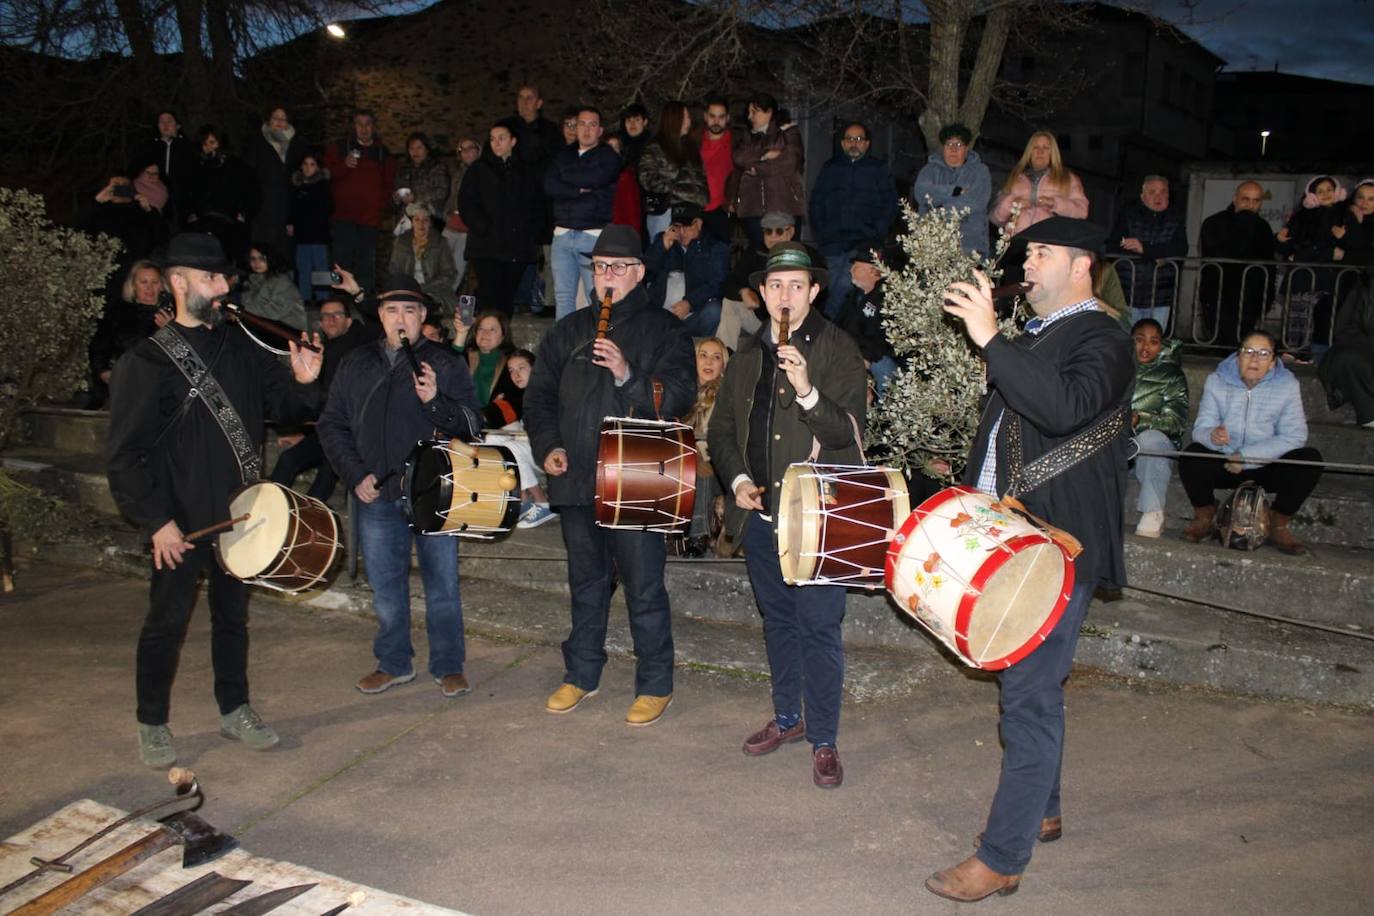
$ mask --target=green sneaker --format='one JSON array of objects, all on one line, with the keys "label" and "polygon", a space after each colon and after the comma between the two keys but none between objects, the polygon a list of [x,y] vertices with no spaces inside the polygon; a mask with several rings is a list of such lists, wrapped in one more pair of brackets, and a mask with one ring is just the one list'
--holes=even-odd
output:
[{"label": "green sneaker", "polygon": [[176,761],[176,755],[172,742],[172,733],[167,725],[150,725],[139,723],[138,728],[140,759],[144,765],[154,768],[168,767]]},{"label": "green sneaker", "polygon": [[253,750],[265,750],[279,743],[279,738],[275,731],[265,724],[258,715],[248,704],[243,704],[228,715],[221,715],[221,735],[227,738],[240,740]]}]

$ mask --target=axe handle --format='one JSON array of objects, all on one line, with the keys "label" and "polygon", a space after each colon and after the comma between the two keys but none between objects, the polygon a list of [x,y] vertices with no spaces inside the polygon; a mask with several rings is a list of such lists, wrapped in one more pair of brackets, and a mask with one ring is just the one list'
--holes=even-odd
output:
[{"label": "axe handle", "polygon": [[115,853],[78,875],[53,888],[13,911],[12,916],[46,916],[70,904],[111,881],[161,852],[178,844],[181,840],[172,830],[163,828]]}]

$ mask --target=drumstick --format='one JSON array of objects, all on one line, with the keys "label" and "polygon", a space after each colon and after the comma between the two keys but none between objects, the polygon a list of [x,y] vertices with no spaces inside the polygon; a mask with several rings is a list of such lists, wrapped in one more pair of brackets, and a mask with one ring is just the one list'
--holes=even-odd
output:
[{"label": "drumstick", "polygon": [[608,289],[605,293],[601,306],[597,324],[596,339],[606,339],[611,315],[612,305],[612,291]]},{"label": "drumstick", "polygon": [[239,523],[247,520],[252,516],[248,512],[241,516],[217,523],[195,531],[183,536],[183,540],[190,542],[214,533],[230,528]]}]

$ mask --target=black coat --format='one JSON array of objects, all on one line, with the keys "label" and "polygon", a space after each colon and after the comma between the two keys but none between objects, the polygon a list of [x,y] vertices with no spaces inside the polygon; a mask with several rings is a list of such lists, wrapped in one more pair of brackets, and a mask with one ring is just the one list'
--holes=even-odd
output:
[{"label": "black coat", "polygon": [[197,160],[192,182],[190,214],[201,220],[214,216],[234,221],[240,215],[249,221],[258,209],[258,194],[256,178],[243,160],[231,155],[212,158],[201,157]]},{"label": "black coat", "polygon": [[[230,495],[242,485],[236,455],[213,415],[199,398],[188,403],[189,380],[153,340],[142,341],[117,362],[112,378],[107,472],[111,493],[122,512],[149,536],[171,519],[186,533],[228,518]],[[319,384],[299,385],[280,359],[252,342],[237,325],[222,324],[215,329],[175,327],[205,361],[240,416],[256,450],[261,448],[265,417],[284,423],[306,422],[318,407]]]},{"label": "black coat", "polygon": [[291,197],[291,179],[305,153],[305,143],[300,133],[296,132],[287,145],[284,161],[259,129],[254,132],[247,144],[244,157],[246,163],[253,172],[257,183],[258,208],[252,224],[253,240],[269,245],[282,254],[289,253],[289,245],[285,230]]},{"label": "black coat", "polygon": [[197,154],[191,141],[180,136],[164,142],[159,135],[137,144],[131,152],[130,174],[153,162],[158,164],[164,182],[168,188],[177,219],[184,219],[189,203]]},{"label": "black coat", "polygon": [[320,170],[313,181],[307,183],[299,171],[293,176],[288,214],[288,223],[293,226],[293,239],[296,244],[329,244],[331,240],[330,229],[330,219],[333,203],[328,170]]},{"label": "black coat", "polygon": [[[1007,434],[1014,414],[1021,418],[1024,463],[1029,463],[1119,409],[1129,411],[1135,378],[1134,344],[1115,319],[1101,311],[1076,314],[1054,323],[1038,337],[1026,335],[1012,341],[998,334],[983,350],[990,389],[965,471],[965,483],[975,487],[986,456],[990,431],[1005,410],[997,441],[997,494],[1007,493],[1009,476]],[[1119,586],[1126,582],[1123,548],[1123,511],[1127,466],[1127,439],[1123,436],[1062,474],[1019,496],[1030,512],[1077,537],[1085,549],[1075,562],[1077,584],[1105,583]]]},{"label": "black coat", "polygon": [[537,176],[533,168],[513,155],[503,161],[487,147],[480,158],[467,169],[459,192],[458,207],[469,230],[465,256],[470,260],[488,259],[509,262],[531,263],[538,260],[543,237],[546,231],[546,210]]},{"label": "black coat", "polygon": [[[1155,212],[1138,200],[1123,209],[1109,237],[1109,252],[1129,257],[1125,263],[1118,262],[1117,269],[1130,305],[1135,308],[1146,308],[1169,305],[1173,300],[1173,288],[1178,279],[1177,267],[1172,263],[1156,264],[1159,259],[1186,257],[1188,245],[1182,214],[1172,208]],[[1123,238],[1136,238],[1142,243],[1143,253],[1138,256],[1120,247]]]},{"label": "black coat", "polygon": [[855,340],[865,360],[872,363],[895,354],[888,340],[882,324],[883,288],[880,282],[870,293],[866,293],[857,286],[851,286],[841,310],[838,325]]},{"label": "black coat", "polygon": [[524,421],[535,461],[541,466],[549,453],[561,447],[568,453],[568,472],[548,479],[551,505],[593,505],[600,426],[605,417],[655,418],[652,384],[657,380],[663,387],[661,414],[665,419],[683,416],[693,407],[696,394],[696,367],[693,340],[673,313],[650,304],[642,284],[613,306],[609,336],[621,349],[630,365],[631,377],[622,387],[616,387],[610,371],[590,361],[599,309],[584,308],[562,319],[544,335],[524,401]]},{"label": "black coat", "polygon": [[1289,240],[1278,244],[1279,253],[1286,259],[1301,262],[1321,262],[1332,261],[1334,250],[1345,239],[1338,240],[1332,233],[1332,228],[1345,224],[1348,214],[1346,205],[1341,201],[1330,205],[1310,208],[1300,207],[1291,215],[1286,227],[1289,232]]}]

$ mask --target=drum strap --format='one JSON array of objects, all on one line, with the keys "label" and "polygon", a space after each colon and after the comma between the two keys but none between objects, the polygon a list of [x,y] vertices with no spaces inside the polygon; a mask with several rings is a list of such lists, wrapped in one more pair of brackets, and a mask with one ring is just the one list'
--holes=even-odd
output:
[{"label": "drum strap", "polygon": [[239,414],[196,350],[174,328],[174,323],[168,323],[156,332],[151,338],[166,354],[186,378],[190,386],[188,399],[199,398],[215,418],[235,455],[243,482],[248,484],[261,478],[261,462],[258,452]]},{"label": "drum strap", "polygon": [[1023,464],[1022,447],[1021,418],[1013,413],[1007,432],[1009,475],[1008,495],[1015,497],[1037,487],[1067,471],[1110,444],[1119,437],[1124,426],[1124,409],[1118,408],[1097,421],[1090,428],[1055,447],[1028,464]]}]

